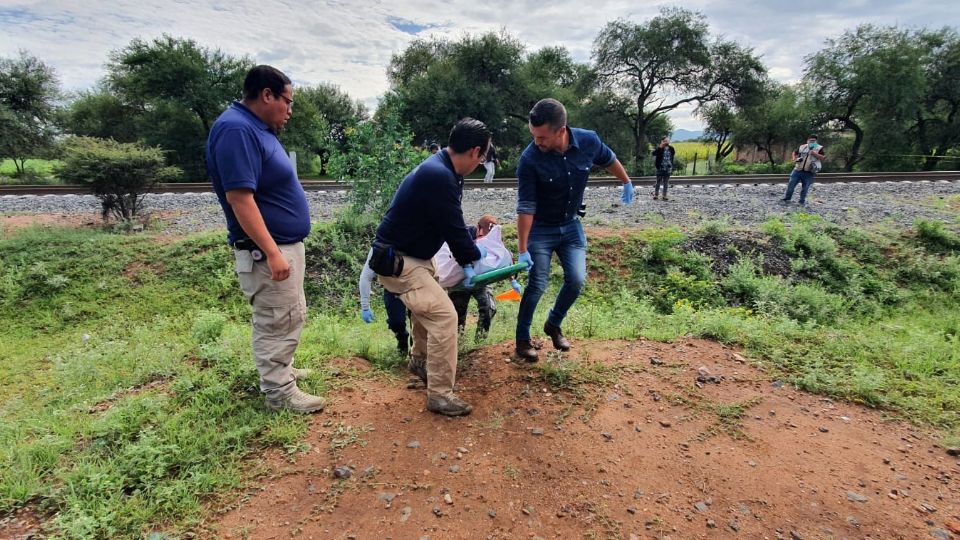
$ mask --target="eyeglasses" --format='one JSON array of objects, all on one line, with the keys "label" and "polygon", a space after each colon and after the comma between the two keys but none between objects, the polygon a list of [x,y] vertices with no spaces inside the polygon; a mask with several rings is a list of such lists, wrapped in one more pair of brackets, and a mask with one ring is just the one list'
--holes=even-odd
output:
[{"label": "eyeglasses", "polygon": [[292,108],[294,101],[293,99],[289,98],[281,93],[276,93],[272,94],[276,97],[280,97],[281,98],[285,101],[286,105],[288,108]]}]

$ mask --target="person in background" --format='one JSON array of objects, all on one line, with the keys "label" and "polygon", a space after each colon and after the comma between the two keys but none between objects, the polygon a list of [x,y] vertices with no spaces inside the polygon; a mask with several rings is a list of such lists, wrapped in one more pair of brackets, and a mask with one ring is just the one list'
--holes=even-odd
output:
[{"label": "person in background", "polygon": [[799,199],[800,206],[806,206],[806,197],[816,175],[820,171],[822,166],[821,162],[825,157],[824,147],[818,144],[816,134],[811,134],[808,138],[806,144],[800,146],[792,155],[795,164],[794,169],[791,173],[786,192],[781,202],[789,205],[798,182],[802,184]]},{"label": "person in background", "polygon": [[492,183],[495,175],[496,169],[500,164],[495,146],[491,144],[486,156],[483,164],[486,170],[484,181],[486,183]]},{"label": "person in background", "polygon": [[655,159],[656,175],[656,179],[655,190],[653,196],[654,201],[658,199],[660,189],[662,184],[663,192],[663,201],[669,200],[667,195],[669,181],[673,168],[676,151],[672,146],[668,137],[664,137],[661,141],[659,145],[652,153]]},{"label": "person in background", "polygon": [[307,199],[291,162],[277,135],[292,115],[294,96],[291,80],[273,66],[260,65],[251,69],[245,76],[242,101],[235,101],[215,121],[208,136],[206,160],[212,183],[225,216],[228,230],[227,240],[234,249],[235,267],[242,292],[252,307],[252,349],[260,380],[260,387],[269,409],[308,413],[320,411],[326,406],[324,398],[308,394],[297,387],[297,380],[309,375],[309,370],[297,370],[292,364],[306,316],[306,303],[304,291],[305,255],[303,240],[310,232],[311,224]]},{"label": "person in background", "polygon": [[435,143],[431,143],[429,147],[429,151],[431,154],[435,154],[439,152],[440,148],[439,144]]},{"label": "person in background", "polygon": [[[397,350],[404,357],[408,355],[410,337],[406,326],[407,314],[406,307],[397,295],[385,289],[383,293],[383,299],[387,315],[387,325],[394,334],[397,341]],[[360,275],[358,287],[360,296],[361,318],[367,324],[374,322],[374,316],[370,304],[370,296],[373,282],[376,278],[376,273],[368,266],[372,250],[369,254]]]}]

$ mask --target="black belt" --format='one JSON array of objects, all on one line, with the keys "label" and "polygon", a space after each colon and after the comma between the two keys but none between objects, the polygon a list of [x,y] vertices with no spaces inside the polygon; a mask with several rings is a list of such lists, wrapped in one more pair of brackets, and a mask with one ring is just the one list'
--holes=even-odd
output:
[{"label": "black belt", "polygon": [[266,255],[253,240],[249,238],[244,238],[233,243],[233,249],[249,251],[254,261],[261,261],[266,259]]}]

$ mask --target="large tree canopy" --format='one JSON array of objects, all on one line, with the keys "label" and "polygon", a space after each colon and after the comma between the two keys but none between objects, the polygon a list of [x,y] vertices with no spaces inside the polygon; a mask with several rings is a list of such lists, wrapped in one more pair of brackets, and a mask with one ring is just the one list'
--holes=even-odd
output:
[{"label": "large tree canopy", "polygon": [[687,104],[698,106],[721,99],[734,100],[745,89],[755,87],[765,75],[765,68],[751,50],[735,43],[718,39],[711,41],[705,17],[701,14],[678,8],[661,9],[660,15],[642,24],[619,20],[607,24],[595,40],[593,53],[598,79],[603,86],[630,98],[634,104],[633,123],[635,169],[640,169],[648,151],[647,126],[656,118]]},{"label": "large tree canopy", "polygon": [[111,53],[107,68],[106,87],[118,96],[123,104],[136,110],[139,136],[150,146],[159,146],[167,150],[170,163],[179,166],[193,179],[204,178],[206,174],[203,158],[205,139],[213,122],[232,100],[240,98],[244,77],[254,62],[248,58],[236,58],[220,51],[202,47],[193,40],[165,35],[151,41],[135,39],[124,49]]},{"label": "large tree canopy", "polygon": [[35,57],[22,50],[16,58],[0,58],[0,135],[0,158],[10,158],[14,160],[18,174],[23,174],[26,158],[41,156],[51,148],[55,132],[54,124],[59,96],[59,86],[54,70]]}]

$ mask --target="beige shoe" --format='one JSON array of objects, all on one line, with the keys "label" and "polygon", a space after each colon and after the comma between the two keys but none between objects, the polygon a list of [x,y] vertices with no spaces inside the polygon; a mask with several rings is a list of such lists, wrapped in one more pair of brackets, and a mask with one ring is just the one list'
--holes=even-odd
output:
[{"label": "beige shoe", "polygon": [[295,380],[299,380],[304,379],[310,377],[314,374],[314,370],[307,368],[298,368],[292,367],[291,371],[295,379]]},{"label": "beige shoe", "polygon": [[275,411],[287,410],[298,413],[308,413],[319,412],[323,410],[326,404],[326,399],[306,393],[295,387],[293,392],[282,398],[276,399],[267,399],[266,404],[267,408]]},{"label": "beige shoe", "polygon": [[449,416],[461,416],[470,414],[473,410],[472,406],[451,393],[446,396],[429,396],[427,403],[427,410],[439,414]]}]

